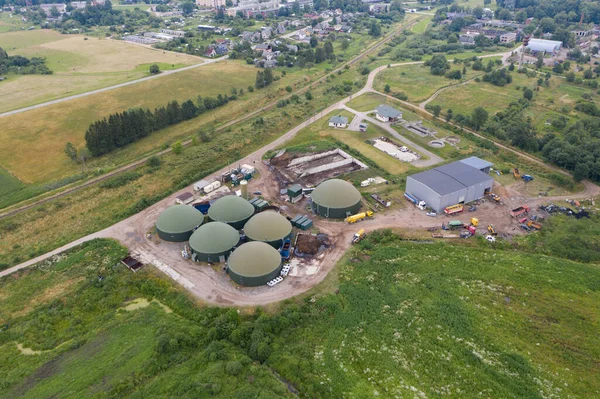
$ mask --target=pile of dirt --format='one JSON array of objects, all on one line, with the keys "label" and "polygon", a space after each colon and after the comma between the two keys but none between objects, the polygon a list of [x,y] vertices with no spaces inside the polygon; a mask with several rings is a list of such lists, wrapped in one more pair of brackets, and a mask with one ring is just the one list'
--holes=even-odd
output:
[{"label": "pile of dirt", "polygon": [[299,234],[297,241],[297,247],[298,251],[305,254],[309,254],[313,255],[317,253],[322,244],[321,240],[315,235],[309,234]]}]

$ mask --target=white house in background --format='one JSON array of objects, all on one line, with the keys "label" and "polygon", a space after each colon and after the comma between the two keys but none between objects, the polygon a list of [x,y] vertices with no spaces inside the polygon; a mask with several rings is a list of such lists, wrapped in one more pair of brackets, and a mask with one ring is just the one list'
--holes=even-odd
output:
[{"label": "white house in background", "polygon": [[329,121],[329,127],[342,128],[346,128],[348,123],[348,118],[346,117],[341,116],[337,115],[339,116],[333,116]]},{"label": "white house in background", "polygon": [[376,118],[381,121],[386,122],[394,122],[402,118],[402,112],[395,109],[389,106],[381,104],[376,109]]}]

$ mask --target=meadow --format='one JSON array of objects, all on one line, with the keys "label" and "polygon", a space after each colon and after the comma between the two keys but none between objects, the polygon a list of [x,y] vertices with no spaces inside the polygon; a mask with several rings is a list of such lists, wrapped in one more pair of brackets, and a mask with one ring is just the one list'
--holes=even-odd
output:
[{"label": "meadow", "polygon": [[177,69],[187,65],[203,63],[202,59],[184,54],[165,52],[122,41],[96,38],[79,35],[63,35],[53,30],[33,30],[0,34],[0,47],[4,48],[10,55],[21,55],[27,57],[45,57],[47,66],[53,71],[53,75],[12,75],[0,85],[0,112],[16,109],[129,81],[149,75],[148,66],[156,62],[162,70]]},{"label": "meadow", "polygon": [[537,253],[515,251],[513,247],[497,241],[495,249],[482,240],[461,241],[455,244],[407,241],[391,231],[371,232],[362,243],[352,248],[321,285],[301,297],[262,309],[226,309],[197,304],[150,265],[133,274],[118,262],[127,250],[111,240],[97,240],[0,281],[0,324],[5,327],[0,337],[0,397],[163,397],[168,396],[234,398],[335,397],[508,397],[531,398],[554,397],[594,398],[600,390],[600,372],[594,364],[600,353],[597,325],[600,314],[600,270],[596,264],[580,263]]}]

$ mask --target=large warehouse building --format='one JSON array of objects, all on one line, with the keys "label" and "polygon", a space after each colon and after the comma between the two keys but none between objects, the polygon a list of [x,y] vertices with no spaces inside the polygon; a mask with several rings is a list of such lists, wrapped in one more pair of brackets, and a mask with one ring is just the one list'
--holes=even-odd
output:
[{"label": "large warehouse building", "polygon": [[168,208],[161,213],[158,218],[155,225],[158,236],[165,241],[178,242],[187,241],[190,237],[195,229],[203,223],[204,215],[193,207],[185,205],[175,205]]},{"label": "large warehouse building", "polygon": [[409,176],[406,182],[406,192],[427,203],[427,205],[437,212],[441,212],[445,207],[461,203],[468,203],[481,198],[491,191],[494,181],[492,177],[483,171],[489,171],[492,164],[488,162],[475,157],[471,157],[464,160],[455,162]]},{"label": "large warehouse building", "polygon": [[283,240],[291,235],[292,227],[290,221],[280,214],[274,211],[264,211],[253,216],[244,226],[244,233],[246,234],[247,238],[253,241],[262,241],[272,246],[277,249],[283,244]]},{"label": "large warehouse building", "polygon": [[189,244],[192,251],[192,259],[196,261],[207,262],[224,262],[229,256],[239,241],[239,233],[234,228],[227,224],[220,222],[210,222],[197,229],[192,235],[189,240]]},{"label": "large warehouse building", "polygon": [[331,179],[323,182],[317,186],[311,195],[312,201],[311,205],[313,212],[323,217],[329,218],[342,219],[349,215],[357,213],[361,206],[361,194],[352,184],[346,181],[338,179]]},{"label": "large warehouse building", "polygon": [[265,284],[279,275],[281,268],[281,256],[279,252],[271,246],[263,242],[254,241],[244,244],[239,247],[232,253],[227,262],[227,270],[232,280],[241,285],[248,286],[259,286]]},{"label": "large warehouse building", "polygon": [[215,201],[208,210],[208,215],[211,220],[226,223],[238,230],[242,229],[244,225],[252,216],[254,212],[254,206],[243,198],[232,195],[227,195]]}]

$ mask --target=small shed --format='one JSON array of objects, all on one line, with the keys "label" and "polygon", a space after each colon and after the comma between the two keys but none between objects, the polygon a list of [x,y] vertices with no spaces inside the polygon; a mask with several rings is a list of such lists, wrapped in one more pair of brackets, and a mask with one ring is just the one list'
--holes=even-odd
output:
[{"label": "small shed", "polygon": [[186,205],[193,201],[194,199],[193,194],[189,192],[184,192],[176,197],[175,201],[177,204]]},{"label": "small shed", "polygon": [[299,184],[295,184],[287,188],[287,194],[289,198],[290,202],[295,203],[299,201],[303,198],[303,192],[302,188]]}]

